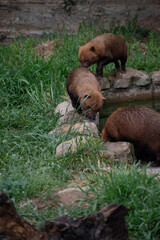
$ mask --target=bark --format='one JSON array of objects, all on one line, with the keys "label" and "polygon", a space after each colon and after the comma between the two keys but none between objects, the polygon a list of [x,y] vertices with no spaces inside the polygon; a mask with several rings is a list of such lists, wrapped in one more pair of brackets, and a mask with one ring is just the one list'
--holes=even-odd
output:
[{"label": "bark", "polygon": [[106,206],[99,211],[89,215],[85,217],[79,217],[71,218],[66,215],[58,217],[55,221],[46,221],[43,226],[39,229],[27,222],[21,217],[19,216],[13,203],[6,194],[1,192],[0,195],[0,240],[63,240],[114,240],[128,240],[128,230],[125,221],[125,215],[127,215],[129,208],[121,204],[117,203],[113,203]]}]

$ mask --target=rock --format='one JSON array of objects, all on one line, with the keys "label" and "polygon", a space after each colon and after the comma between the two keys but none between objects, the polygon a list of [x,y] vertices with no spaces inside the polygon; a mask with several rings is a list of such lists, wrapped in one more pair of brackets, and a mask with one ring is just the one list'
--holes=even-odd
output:
[{"label": "rock", "polygon": [[[71,101],[67,101],[63,102],[58,105],[57,106],[55,110],[55,113],[60,113],[61,115],[60,119],[58,121],[58,125],[59,125],[66,123],[81,122],[85,120],[86,120],[90,121],[89,120],[85,115],[79,114],[75,111],[77,110],[72,107]],[[99,122],[99,111],[96,116],[96,118],[93,122],[98,126]]]},{"label": "rock", "polygon": [[110,84],[109,80],[105,77],[97,77],[99,84],[100,82],[101,89],[106,89],[110,88]]},{"label": "rock", "polygon": [[160,94],[160,71],[156,71],[152,73],[151,77],[152,85],[153,93],[152,97],[155,98],[159,98]]},{"label": "rock", "polygon": [[[65,123],[72,123],[72,124],[76,122],[90,121],[87,117],[81,114],[78,114],[75,110],[71,110],[73,111],[70,111],[63,116],[59,118],[61,119],[58,120],[58,125],[64,124]],[[98,127],[99,123],[99,111],[96,115],[96,119],[93,121],[92,119],[92,122],[96,124]]]},{"label": "rock", "polygon": [[102,154],[105,158],[110,159],[123,159],[125,161],[129,161],[127,160],[131,161],[133,160],[132,153],[131,143],[125,142],[107,142],[105,145],[105,149],[102,150]]},{"label": "rock", "polygon": [[142,86],[146,86],[150,84],[151,82],[149,76],[146,72],[138,70],[135,70],[137,71],[133,74],[135,75],[131,77],[131,78],[133,85],[140,87]]},{"label": "rock", "polygon": [[[78,188],[74,187],[70,187],[58,192],[58,196],[60,197],[60,201],[65,205],[68,205],[76,201],[77,200],[78,200],[82,199],[86,197],[86,194],[83,192]],[[85,191],[87,188],[88,187],[83,187],[81,188]]]},{"label": "rock", "polygon": [[76,122],[83,122],[84,120],[88,120],[87,119],[84,115],[78,114],[75,110],[76,109],[69,111],[69,112],[62,116],[60,118],[58,121],[58,125],[67,124],[65,123],[70,124],[72,123],[72,124]]},{"label": "rock", "polygon": [[155,86],[160,86],[160,71],[156,71],[152,73],[151,78],[152,84]]},{"label": "rock", "polygon": [[86,138],[85,137],[81,137],[79,136],[77,137],[71,139],[71,140],[63,142],[57,146],[56,151],[56,156],[63,156],[67,153],[69,152],[73,153],[77,151],[77,146],[78,148],[81,144],[86,142]]},{"label": "rock", "polygon": [[149,174],[158,174],[158,178],[160,178],[160,167],[150,167],[146,169],[148,175]]},{"label": "rock", "polygon": [[[103,91],[103,95],[106,99],[107,102],[122,102],[140,100],[151,99],[153,96],[153,90],[151,82],[151,80],[146,72],[139,70],[138,70],[131,68],[127,68],[125,74],[123,74],[114,70],[110,72],[107,76],[110,82],[110,88],[106,89],[102,89]],[[159,90],[158,88],[156,97],[158,97],[158,94],[160,94],[160,88]]]},{"label": "rock", "polygon": [[60,126],[56,129],[53,130],[49,132],[49,135],[51,135],[55,133],[60,134],[63,132],[72,132],[79,133],[84,135],[88,135],[93,134],[98,135],[98,130],[96,124],[93,122],[88,121],[90,120],[85,120],[82,122],[78,122],[74,124],[65,124]]},{"label": "rock", "polygon": [[127,69],[127,70],[125,74],[120,73],[122,72],[117,72],[115,78],[113,82],[113,86],[115,89],[122,88],[129,88],[131,83],[130,72],[128,68]]},{"label": "rock", "polygon": [[113,85],[115,89],[120,88],[128,88],[133,85],[138,87],[145,86],[149,85],[151,82],[149,76],[146,72],[139,70],[137,70],[132,68],[128,68],[127,67],[125,75],[119,72],[117,72]]},{"label": "rock", "polygon": [[55,109],[55,113],[60,113],[62,116],[69,112],[74,110],[74,107],[73,109],[70,99],[69,101],[65,101],[57,105],[57,107]]}]

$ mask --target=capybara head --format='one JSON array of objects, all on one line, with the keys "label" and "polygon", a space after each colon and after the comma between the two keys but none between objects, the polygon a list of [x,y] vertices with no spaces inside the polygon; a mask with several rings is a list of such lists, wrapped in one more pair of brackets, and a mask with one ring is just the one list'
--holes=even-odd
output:
[{"label": "capybara head", "polygon": [[82,104],[81,108],[82,110],[86,115],[89,119],[94,120],[95,120],[96,115],[98,111],[99,111],[103,104],[103,100],[105,99],[101,93],[101,92],[95,90],[91,93],[92,92],[85,92],[80,98],[80,104]]},{"label": "capybara head", "polygon": [[78,55],[81,66],[82,67],[88,67],[93,64],[94,64],[95,62],[96,64],[99,59],[99,57],[97,53],[97,50],[93,44],[89,43],[86,44],[82,46],[79,46],[79,50]]}]

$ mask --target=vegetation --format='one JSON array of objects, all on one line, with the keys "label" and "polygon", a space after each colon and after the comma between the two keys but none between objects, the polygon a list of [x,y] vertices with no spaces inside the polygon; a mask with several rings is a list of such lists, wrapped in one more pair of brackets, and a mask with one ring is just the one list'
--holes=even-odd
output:
[{"label": "vegetation", "polygon": [[[12,199],[18,207],[20,214],[39,224],[47,218],[54,218],[59,214],[69,210],[70,215],[87,214],[111,202],[119,202],[131,207],[127,220],[132,239],[160,239],[160,208],[160,188],[155,176],[148,176],[145,171],[139,172],[137,165],[125,166],[116,166],[116,164],[112,163],[113,170],[108,174],[101,172],[97,164],[100,160],[102,165],[104,162],[101,153],[102,144],[99,138],[93,138],[73,155],[68,154],[64,157],[56,157],[55,152],[56,148],[62,141],[71,137],[70,134],[63,134],[59,135],[55,132],[52,136],[48,135],[49,131],[54,129],[60,116],[54,112],[55,107],[61,102],[68,97],[66,92],[65,83],[68,73],[74,68],[79,67],[78,54],[78,47],[97,35],[106,31],[102,29],[98,31],[93,28],[89,29],[84,25],[80,25],[78,33],[67,34],[69,33],[58,33],[38,39],[37,38],[19,37],[9,45],[0,47],[0,123],[0,190],[6,192]],[[127,43],[129,51],[129,57],[127,62],[127,66],[143,70],[150,73],[159,69],[160,49],[159,45],[160,39],[160,35],[132,27],[132,35],[129,30],[133,24],[129,23],[126,27],[120,27],[112,28],[112,32],[123,35]],[[88,182],[89,190],[94,193],[94,198],[89,201],[89,206],[85,209],[80,207],[67,209],[60,205],[55,194],[58,188],[63,187],[76,176],[82,176],[83,169],[87,169],[86,181]],[[51,55],[47,58],[39,56],[35,49],[38,44],[49,41],[54,40],[54,49]],[[46,202],[46,205],[40,214],[35,206],[29,199],[39,197],[41,201]],[[104,70],[105,75],[114,68],[114,64],[109,64]],[[95,66],[91,66],[90,69],[95,72]],[[49,199],[53,205],[47,204]],[[85,148],[89,149],[86,155]]]}]

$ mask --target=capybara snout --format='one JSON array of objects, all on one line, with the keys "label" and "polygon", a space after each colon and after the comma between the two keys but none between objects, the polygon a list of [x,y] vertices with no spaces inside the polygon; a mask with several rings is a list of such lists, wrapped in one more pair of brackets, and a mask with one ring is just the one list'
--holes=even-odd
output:
[{"label": "capybara snout", "polygon": [[83,62],[79,65],[82,67],[88,68],[90,65],[89,61],[88,60]]},{"label": "capybara snout", "polygon": [[86,114],[89,119],[94,120],[96,119],[96,113],[90,112],[87,113],[89,114]]},{"label": "capybara snout", "polygon": [[153,162],[153,165],[160,165],[160,114],[153,110],[149,108],[142,106],[129,106],[127,107],[120,107],[109,116],[102,131],[101,137],[104,142],[111,141],[125,141],[133,143],[135,151],[136,158],[139,160],[143,160],[147,162]]},{"label": "capybara snout", "polygon": [[90,119],[94,120],[98,111],[99,111],[103,104],[103,100],[105,99],[101,93],[101,89],[100,85],[95,76],[90,70],[84,67],[79,67],[77,68],[72,70],[68,75],[66,83],[67,91],[70,97],[72,102],[72,106],[77,109],[78,109],[79,113],[85,113],[86,116]]}]

